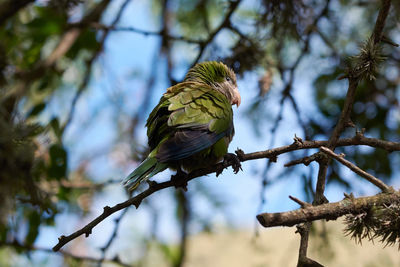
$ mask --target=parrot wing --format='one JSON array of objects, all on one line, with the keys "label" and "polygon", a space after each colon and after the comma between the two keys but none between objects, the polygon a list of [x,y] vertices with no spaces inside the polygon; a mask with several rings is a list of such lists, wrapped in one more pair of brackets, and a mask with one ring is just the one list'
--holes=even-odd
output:
[{"label": "parrot wing", "polygon": [[231,105],[223,94],[206,85],[193,82],[185,82],[169,88],[150,115],[146,125],[148,128],[149,145],[151,150],[156,149],[156,158],[161,162],[168,162],[183,159],[212,146],[219,140],[225,136],[231,136],[233,133],[233,113]]}]

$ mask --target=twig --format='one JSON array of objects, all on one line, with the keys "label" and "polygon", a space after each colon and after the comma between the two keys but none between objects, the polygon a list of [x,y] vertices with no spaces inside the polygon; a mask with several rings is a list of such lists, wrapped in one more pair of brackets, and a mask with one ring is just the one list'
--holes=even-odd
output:
[{"label": "twig", "polygon": [[196,58],[193,62],[191,66],[192,67],[199,62],[200,59],[205,49],[213,40],[218,33],[224,28],[229,26],[231,22],[230,21],[231,17],[239,5],[241,1],[242,0],[235,0],[237,1],[232,1],[228,2],[230,3],[229,9],[223,20],[217,28],[209,35],[207,40],[201,43],[200,44],[200,50]]},{"label": "twig", "polygon": [[309,222],[305,222],[307,223],[297,225],[297,229],[296,233],[299,233],[301,237],[300,245],[299,250],[299,254],[297,267],[322,267],[324,266],[315,261],[307,257],[307,252],[309,236],[310,226],[311,228],[311,223]]},{"label": "twig", "polygon": [[185,261],[187,253],[188,233],[188,228],[190,220],[191,214],[190,203],[190,199],[188,195],[182,190],[178,190],[177,192],[178,208],[181,209],[179,213],[182,216],[179,218],[181,230],[181,234],[179,248],[179,253],[175,263],[172,265],[175,267],[181,267],[185,265]]},{"label": "twig", "polygon": [[309,206],[311,206],[311,204],[303,201],[295,197],[289,195],[289,198],[298,204],[303,208],[305,208]]},{"label": "twig", "polygon": [[200,44],[205,42],[205,40],[192,39],[188,37],[183,36],[179,36],[167,35],[161,30],[157,31],[151,31],[139,29],[135,27],[118,26],[109,26],[99,23],[91,23],[89,26],[95,29],[104,30],[115,31],[130,32],[144,35],[145,36],[162,36],[167,39],[176,41],[180,41],[192,44]]},{"label": "twig", "polygon": [[[333,151],[337,145],[340,136],[350,120],[350,116],[355,98],[356,90],[361,77],[359,75],[353,76],[348,74],[349,84],[345,100],[339,120],[334,129],[328,141],[327,147]],[[318,205],[327,201],[324,195],[329,158],[318,160],[319,166],[316,188],[316,192],[313,204]],[[374,44],[377,45],[381,41],[382,33],[391,4],[390,0],[383,0],[382,6],[379,12],[375,25],[374,30],[371,36],[374,40]],[[300,253],[303,249],[307,250],[307,243],[305,246],[304,242],[301,242],[300,247]],[[308,235],[311,224],[307,224],[305,233]],[[301,259],[306,257],[299,254],[299,260],[298,265],[301,265]],[[350,73],[354,73],[353,69]],[[359,65],[354,68],[357,69]]]},{"label": "twig", "polygon": [[344,199],[338,202],[330,203],[314,206],[308,206],[304,208],[300,208],[292,211],[276,213],[263,213],[256,216],[261,225],[265,227],[284,226],[292,226],[300,223],[309,222],[322,219],[333,220],[337,219],[337,218],[347,214],[358,214],[376,205],[377,206],[389,205],[395,202],[400,203],[400,192],[396,191],[392,193],[383,193],[368,197],[350,198],[345,197]]},{"label": "twig", "polygon": [[[346,126],[348,121],[350,121],[350,116],[352,109],[355,97],[356,90],[361,77],[356,76],[354,77],[349,77],[349,84],[345,100],[339,120],[334,129],[328,143],[327,147],[333,151],[340,136]],[[381,9],[380,10],[375,25],[374,30],[371,36],[374,38],[374,44],[378,44],[382,37],[382,33],[384,26],[390,8],[391,0],[383,0]],[[325,190],[327,167],[328,169],[328,160],[321,160],[319,163],[320,165],[317,182],[316,191],[316,198],[314,202],[319,203],[324,199],[323,195]],[[358,65],[354,68],[357,69]]]},{"label": "twig", "polygon": [[[97,48],[93,53],[86,63],[86,69],[83,81],[77,90],[72,101],[70,109],[66,120],[62,127],[63,134],[67,128],[71,123],[75,113],[76,105],[81,95],[86,88],[90,80],[92,71],[93,65],[95,61],[98,57],[103,49],[106,40],[109,34],[109,30],[104,30],[103,34],[99,42],[99,46]],[[131,0],[126,0],[121,6],[116,16],[112,22],[110,27],[114,27],[117,24],[121,17],[123,12],[130,1]],[[82,22],[83,26],[87,24],[88,19],[87,19]],[[79,27],[76,27],[72,29],[81,30]]]},{"label": "twig", "polygon": [[101,266],[102,263],[106,261],[106,253],[110,246],[117,236],[118,230],[122,219],[126,214],[128,210],[129,209],[124,209],[120,215],[119,217],[114,220],[114,228],[113,232],[107,242],[101,249],[102,256],[101,257],[98,261],[98,265]]},{"label": "twig", "polygon": [[[131,198],[112,207],[106,206],[103,209],[103,213],[97,217],[88,224],[79,230],[67,236],[62,235],[58,240],[58,244],[53,247],[53,251],[57,251],[63,246],[72,240],[84,234],[87,238],[91,234],[94,227],[106,218],[112,214],[118,211],[133,205],[138,208],[143,200],[144,199],[156,192],[169,187],[179,186],[182,185],[170,180],[165,182],[159,183],[153,182],[149,188],[136,196]],[[226,162],[222,162],[210,168],[197,170],[190,173],[187,178],[187,181],[215,172],[220,173],[226,168],[230,166],[230,164]]]},{"label": "twig", "polygon": [[284,163],[284,167],[289,167],[300,164],[305,164],[303,165],[308,166],[310,163],[319,159],[320,155],[319,153],[314,153],[313,155],[304,157],[302,158],[293,160],[285,164]]},{"label": "twig", "polygon": [[323,146],[319,149],[342,164],[347,167],[354,172],[367,180],[378,187],[379,188],[384,192],[388,192],[394,189],[392,189],[380,180],[372,175],[366,172],[357,166],[343,158],[342,156],[338,155],[331,150]]},{"label": "twig", "polygon": [[[20,82],[11,90],[7,92],[6,97],[11,98],[22,95],[32,81],[36,80],[38,77],[42,77],[47,70],[52,68],[58,59],[65,55],[69,50],[74,43],[82,32],[82,28],[76,27],[69,27],[64,33],[61,37],[60,40],[55,48],[48,57],[41,61],[37,62],[35,66],[29,71],[16,72],[16,76],[19,77]],[[86,25],[91,22],[99,20],[102,14],[107,7],[111,0],[102,0],[82,19],[81,24]]]},{"label": "twig", "polygon": [[[280,103],[279,104],[280,108],[273,124],[270,131],[271,137],[270,142],[270,146],[274,146],[277,130],[280,123],[283,118],[283,112],[286,99],[289,99],[295,111],[298,121],[302,128],[307,140],[308,138],[308,133],[306,128],[300,115],[300,110],[295,100],[291,94],[292,89],[295,78],[295,72],[297,68],[302,60],[306,55],[309,50],[310,43],[311,39],[312,31],[309,31],[306,36],[304,40],[302,48],[300,53],[293,64],[289,68],[277,67],[283,80],[285,76],[289,76],[285,82],[281,95]],[[263,206],[266,202],[265,193],[268,183],[267,174],[271,166],[272,162],[276,162],[276,158],[268,158],[270,159],[267,163],[264,169],[261,183],[259,211]],[[317,25],[319,20],[328,12],[330,0],[327,0],[322,10],[319,15],[315,17],[311,25]],[[285,71],[289,71],[289,74],[285,75]]]},{"label": "twig", "polygon": [[[87,237],[91,234],[94,227],[110,215],[120,210],[135,204],[138,208],[142,200],[156,192],[165,188],[176,186],[176,184],[172,181],[169,181],[161,183],[153,183],[148,189],[124,202],[118,204],[112,207],[105,206],[103,213],[81,229],[70,235],[66,236],[61,236],[57,245],[52,250],[57,251],[67,243],[83,234]],[[301,149],[314,148],[318,148],[328,142],[326,141],[295,141],[292,145],[280,147],[273,149],[246,154],[241,150],[237,150],[237,155],[242,162],[250,160],[265,158],[276,158],[277,155]],[[376,145],[380,147],[388,149],[391,151],[400,150],[400,143],[389,142],[387,141],[370,138],[356,136],[353,138],[341,139],[338,141],[338,145],[351,145],[355,143],[367,145]],[[188,175],[188,181],[209,174],[222,172],[223,170],[231,165],[227,162],[223,162],[207,169],[201,169],[193,172]]]},{"label": "twig", "polygon": [[[298,150],[307,149],[318,148],[322,146],[327,146],[328,141],[318,141],[302,140],[302,142],[298,142],[294,141],[291,145],[284,146],[266,150],[246,154],[242,151],[238,151],[238,155],[241,161],[251,160],[264,158],[275,159],[281,154],[289,152]],[[346,146],[360,145],[364,145],[376,148],[380,148],[385,150],[389,152],[396,151],[400,151],[400,142],[394,142],[373,138],[368,138],[362,135],[357,135],[351,138],[342,138],[337,141],[337,147]]]}]

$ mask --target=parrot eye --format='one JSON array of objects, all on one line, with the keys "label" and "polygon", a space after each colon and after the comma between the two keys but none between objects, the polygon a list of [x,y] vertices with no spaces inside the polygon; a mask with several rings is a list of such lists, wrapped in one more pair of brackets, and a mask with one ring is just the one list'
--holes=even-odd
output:
[{"label": "parrot eye", "polygon": [[226,79],[226,81],[231,82],[232,81],[230,77],[227,76]]}]

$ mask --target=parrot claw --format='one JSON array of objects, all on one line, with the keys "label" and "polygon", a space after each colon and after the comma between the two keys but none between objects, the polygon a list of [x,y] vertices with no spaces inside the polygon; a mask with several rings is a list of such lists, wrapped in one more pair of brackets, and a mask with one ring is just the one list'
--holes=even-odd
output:
[{"label": "parrot claw", "polygon": [[241,170],[243,170],[241,166],[241,162],[239,158],[236,154],[231,153],[227,153],[224,157],[224,164],[231,165],[234,172],[236,174]]},{"label": "parrot claw", "polygon": [[179,169],[178,169],[176,174],[171,176],[171,180],[176,188],[182,188],[186,193],[187,189],[187,178],[188,174],[183,171]]}]

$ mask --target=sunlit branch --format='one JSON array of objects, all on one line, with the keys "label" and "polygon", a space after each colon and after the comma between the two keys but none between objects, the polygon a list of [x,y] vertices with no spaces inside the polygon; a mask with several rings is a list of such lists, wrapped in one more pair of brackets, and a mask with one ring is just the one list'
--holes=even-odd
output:
[{"label": "sunlit branch", "polygon": [[352,197],[346,197],[341,201],[314,206],[310,204],[298,209],[292,211],[275,213],[264,213],[257,215],[257,218],[263,227],[286,226],[293,226],[300,223],[309,222],[322,219],[333,220],[337,219],[337,218],[347,214],[358,214],[363,212],[373,206],[380,206],[389,205],[392,203],[398,203],[400,200],[400,192],[397,191],[392,193],[383,193],[372,196],[356,198]]},{"label": "sunlit branch", "polygon": [[[356,90],[361,79],[360,75],[347,75],[348,80],[349,83],[347,92],[338,123],[336,125],[328,141],[327,147],[333,151],[337,145],[341,134],[348,125],[352,124],[350,116],[355,98]],[[316,188],[316,192],[313,204],[318,205],[327,201],[324,194],[326,183],[327,171],[329,162],[329,158],[323,158],[318,161],[319,167]],[[373,38],[373,45],[377,47],[381,41],[383,33],[383,29],[390,9],[391,1],[389,0],[382,0],[382,5],[379,11],[378,18],[377,18],[371,38]],[[299,255],[299,260],[298,264],[299,266],[303,265],[302,258],[306,258],[306,255]],[[350,74],[355,73],[357,69],[364,66],[356,66],[351,70],[349,72]],[[308,235],[311,224],[307,224],[308,231],[306,231],[307,235]],[[303,242],[300,243],[300,251],[302,251]],[[369,64],[375,64],[377,63],[371,62]]]},{"label": "sunlit branch", "polygon": [[[112,207],[108,206],[104,207],[103,213],[79,230],[67,236],[61,236],[57,245],[53,247],[53,251],[58,251],[63,246],[72,240],[82,235],[87,237],[91,234],[94,227],[112,214],[118,211],[133,205],[138,208],[142,201],[149,196],[156,192],[169,187],[178,187],[182,185],[175,182],[177,181],[167,181],[161,183],[151,182],[149,188],[133,197]],[[321,146],[326,145],[328,141],[304,141],[299,138],[296,138],[293,144],[268,150],[245,154],[241,149],[236,152],[241,162],[258,159],[269,158],[276,161],[278,155],[289,152],[304,149],[318,148]],[[366,145],[374,145],[378,144],[391,151],[400,150],[400,143],[391,142],[360,136],[355,136],[354,138],[340,139],[337,143],[344,146],[361,144]],[[206,175],[213,173],[221,173],[226,168],[230,167],[232,165],[227,162],[222,162],[209,168],[197,170],[190,173],[187,178],[187,181]]]}]

